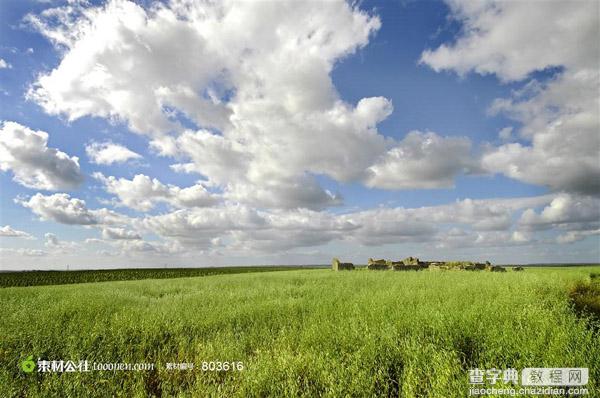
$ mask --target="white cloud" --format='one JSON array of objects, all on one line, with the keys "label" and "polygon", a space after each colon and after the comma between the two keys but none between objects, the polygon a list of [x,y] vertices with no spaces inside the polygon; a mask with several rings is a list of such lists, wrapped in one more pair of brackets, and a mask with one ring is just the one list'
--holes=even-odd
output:
[{"label": "white cloud", "polygon": [[49,253],[54,255],[61,254],[73,254],[79,252],[81,248],[77,242],[73,241],[68,241],[60,240],[55,234],[51,233],[44,234],[45,240],[44,246],[48,249]]},{"label": "white cloud", "polygon": [[86,225],[98,224],[98,220],[87,208],[84,201],[76,198],[72,198],[67,194],[55,194],[48,196],[37,193],[27,201],[23,200],[18,201],[20,204],[30,209],[43,220],[52,220],[63,224]]},{"label": "white cloud", "polygon": [[86,146],[86,152],[92,163],[103,165],[109,165],[115,163],[123,163],[129,160],[142,158],[142,156],[121,145],[110,142],[99,143],[97,142],[93,142]]},{"label": "white cloud", "polygon": [[45,196],[38,192],[27,200],[19,198],[16,202],[29,209],[43,220],[48,221],[53,221],[64,224],[73,225],[94,225],[121,224],[129,222],[127,217],[106,209],[91,210],[87,208],[85,201],[77,198],[72,198],[67,194],[61,193]]},{"label": "white cloud", "polygon": [[8,69],[12,68],[12,65],[5,61],[4,59],[0,58],[0,69]]},{"label": "white cloud", "polygon": [[508,141],[512,139],[513,127],[506,127],[502,129],[501,129],[498,134],[499,138],[503,140],[504,141]]},{"label": "white cloud", "polygon": [[139,240],[118,240],[118,246],[120,250],[119,254],[127,256],[134,256],[141,253],[145,255],[164,255],[169,256],[169,258],[176,254],[182,254],[182,248],[179,244],[171,242],[150,242]]},{"label": "white cloud", "polygon": [[453,188],[455,176],[463,171],[466,171],[476,163],[471,154],[471,143],[467,138],[453,137],[445,138],[431,132],[423,133],[416,130],[408,134],[398,145],[388,151],[378,163],[368,168],[371,174],[367,181],[367,185],[372,187],[392,189],[439,188]]},{"label": "white cloud", "polygon": [[[514,221],[521,210],[547,204],[552,201],[553,195],[539,197],[489,200],[476,200],[468,199],[447,205],[407,209],[403,208],[381,208],[336,215],[330,213],[303,209],[268,211],[258,211],[246,206],[225,204],[217,208],[200,208],[176,211],[156,216],[149,216],[134,222],[135,228],[149,231],[167,239],[174,240],[189,249],[193,248],[205,250],[210,248],[243,253],[286,251],[298,247],[320,246],[332,241],[346,241],[368,246],[388,244],[429,242],[440,247],[475,246],[480,243],[489,246],[517,245],[531,242],[533,238],[530,232],[517,228]],[[454,238],[444,232],[447,227],[459,228],[464,236]]]},{"label": "white cloud", "polygon": [[[409,144],[405,141],[397,143],[378,133],[377,124],[388,117],[393,108],[390,100],[382,97],[361,98],[355,105],[342,100],[334,86],[330,75],[335,63],[364,46],[380,26],[379,18],[368,14],[342,0],[322,3],[304,2],[232,2],[200,3],[174,0],[167,5],[158,3],[147,9],[127,1],[115,0],[102,7],[67,7],[28,17],[29,22],[63,49],[64,55],[58,67],[39,78],[28,94],[50,114],[64,114],[71,120],[90,115],[125,121],[134,132],[149,135],[152,149],[165,156],[176,156],[183,163],[173,166],[173,170],[198,173],[222,190],[226,198],[259,207],[291,209],[300,208],[320,209],[341,204],[340,196],[324,190],[315,179],[315,175],[325,175],[337,181],[358,181],[393,189],[450,186],[455,175],[464,169],[464,160],[452,155],[446,164],[441,164],[436,151],[425,148],[411,160],[409,174],[403,178],[388,175],[407,160],[391,148]],[[448,142],[463,156],[469,144],[465,139],[430,138],[434,141]],[[416,173],[418,166],[425,166],[425,173]],[[196,128],[186,129],[190,122]]]},{"label": "white cloud", "polygon": [[520,80],[527,77],[532,71],[559,66],[564,66],[570,69],[597,69],[600,52],[596,39],[600,36],[599,11],[599,3],[595,1],[562,2],[556,1],[543,2],[531,1],[493,1],[477,2],[466,0],[447,0],[453,17],[462,23],[462,32],[457,41],[451,45],[443,44],[435,50],[427,50],[422,55],[421,62],[428,64],[435,70],[453,70],[461,74],[473,71],[482,74],[495,74],[503,80]]},{"label": "white cloud", "polygon": [[108,240],[140,240],[141,236],[137,233],[133,231],[124,229],[124,228],[107,227],[102,229],[102,238]]},{"label": "white cloud", "polygon": [[94,177],[101,181],[108,192],[117,195],[121,205],[126,206],[139,211],[149,211],[158,203],[162,202],[178,208],[193,207],[202,207],[214,205],[218,202],[218,196],[209,192],[203,185],[199,184],[184,188],[182,188],[172,185],[166,185],[157,180],[142,174],[135,175],[131,181],[124,178],[117,178],[113,176],[106,177],[100,173],[94,173]]},{"label": "white cloud", "polygon": [[46,241],[45,245],[48,247],[58,246],[59,245],[59,241],[56,235],[52,233],[46,233],[44,236],[46,240]]},{"label": "white cloud", "polygon": [[[346,238],[367,245],[414,242],[430,242],[440,247],[474,246],[476,241],[487,245],[510,241],[513,237],[509,230],[513,227],[513,220],[518,211],[529,207],[547,204],[552,200],[552,196],[541,196],[529,198],[477,200],[468,199],[445,205],[415,208],[380,208],[351,213],[340,216],[343,220],[357,226],[356,230],[346,236]],[[516,234],[514,238],[523,237]]]},{"label": "white cloud", "polygon": [[576,72],[568,72],[544,84],[530,84],[524,91],[515,93],[512,98],[496,100],[490,109],[495,113],[503,113],[523,124],[520,137],[531,141],[531,146],[518,143],[508,143],[497,148],[491,148],[483,155],[482,166],[490,172],[501,172],[510,177],[538,185],[546,185],[555,190],[593,194],[600,194],[600,133],[600,97],[597,93],[600,89],[600,77],[598,71],[587,70]]},{"label": "white cloud", "polygon": [[556,239],[558,243],[565,244],[577,242],[582,240],[589,236],[600,235],[600,228],[595,230],[581,231],[568,231],[567,233],[560,235]]},{"label": "white cloud", "polygon": [[436,238],[435,247],[440,249],[475,248],[486,247],[484,248],[515,246],[532,244],[534,240],[531,233],[517,230],[513,231],[469,231],[457,228],[453,228],[448,231],[440,233]]},{"label": "white cloud", "polygon": [[190,174],[195,172],[195,167],[194,163],[177,163],[169,166],[172,170],[178,173]]},{"label": "white cloud", "polygon": [[[491,173],[498,172],[528,183],[547,186],[555,190],[600,195],[600,162],[598,156],[600,149],[600,73],[598,66],[600,51],[597,41],[600,36],[600,4],[596,1],[564,2],[505,1],[480,2],[448,0],[453,16],[463,24],[463,32],[453,45],[442,44],[438,49],[423,52],[421,61],[436,70],[453,70],[462,75],[470,71],[482,74],[494,74],[505,82],[526,79],[533,72],[555,67],[559,70],[554,77],[545,82],[529,81],[522,89],[514,91],[510,98],[497,99],[489,109],[492,114],[502,113],[521,124],[519,136],[524,142],[509,142],[497,148],[489,147],[482,159],[482,167]],[[504,129],[504,140],[510,140],[511,136]]]},{"label": "white cloud", "polygon": [[201,247],[209,246],[213,238],[235,231],[246,230],[257,230],[267,227],[265,218],[255,210],[243,205],[224,205],[219,207],[186,209],[174,211],[170,213],[154,216],[148,216],[135,223],[139,229],[145,229],[165,238],[175,239],[183,244]]},{"label": "white cloud", "polygon": [[531,208],[523,212],[520,221],[521,225],[530,229],[548,229],[554,226],[562,226],[573,227],[573,225],[569,226],[569,224],[574,224],[579,227],[592,226],[600,223],[600,201],[594,197],[560,194],[555,197],[550,203],[539,212]]},{"label": "white cloud", "polygon": [[29,239],[33,238],[29,233],[11,228],[10,225],[6,225],[2,227],[0,227],[0,237],[20,237]]},{"label": "white cloud", "polygon": [[16,256],[33,257],[43,257],[48,254],[46,251],[37,249],[23,248],[16,249],[10,248],[0,248],[0,255],[6,255],[8,259],[8,257],[18,255]]},{"label": "white cloud", "polygon": [[84,178],[81,173],[77,157],[70,157],[62,151],[47,146],[48,140],[48,134],[43,131],[34,131],[20,124],[4,120],[1,125],[0,132],[0,171],[12,171],[14,180],[20,184],[29,188],[49,190],[68,189],[74,188],[81,184]]}]

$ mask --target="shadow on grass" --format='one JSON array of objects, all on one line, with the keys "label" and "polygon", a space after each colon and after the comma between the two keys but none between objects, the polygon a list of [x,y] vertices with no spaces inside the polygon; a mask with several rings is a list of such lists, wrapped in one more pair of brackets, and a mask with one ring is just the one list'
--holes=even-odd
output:
[{"label": "shadow on grass", "polygon": [[595,329],[600,328],[600,273],[591,273],[589,279],[577,281],[569,290],[569,296],[575,311],[579,316],[590,317],[595,321]]}]

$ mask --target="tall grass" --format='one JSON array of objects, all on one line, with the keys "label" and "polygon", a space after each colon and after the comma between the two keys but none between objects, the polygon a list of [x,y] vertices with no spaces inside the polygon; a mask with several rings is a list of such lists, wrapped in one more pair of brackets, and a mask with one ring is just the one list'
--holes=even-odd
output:
[{"label": "tall grass", "polygon": [[[521,273],[421,272],[388,272],[311,270],[159,280],[148,280],[94,284],[0,289],[0,310],[4,317],[0,326],[0,396],[123,396],[304,397],[379,396],[423,397],[465,397],[468,392],[468,368],[590,367],[589,391],[597,391],[600,374],[600,338],[588,319],[579,318],[572,309],[567,286],[589,274],[591,268],[527,270]],[[50,374],[25,374],[18,369],[19,361],[28,355],[50,359],[84,359],[101,362],[156,362],[158,369],[152,372],[106,372]],[[168,362],[216,361],[243,361],[245,370],[238,372],[169,371],[163,366]]]}]

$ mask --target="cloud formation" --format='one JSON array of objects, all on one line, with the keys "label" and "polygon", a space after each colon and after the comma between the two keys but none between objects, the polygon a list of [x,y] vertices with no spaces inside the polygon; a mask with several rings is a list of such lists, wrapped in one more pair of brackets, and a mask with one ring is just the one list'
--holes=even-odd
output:
[{"label": "cloud formation", "polygon": [[142,159],[141,155],[121,145],[109,141],[103,143],[93,142],[86,146],[86,153],[92,163],[103,165],[110,165],[114,163],[123,163],[133,159]]},{"label": "cloud formation", "polygon": [[600,52],[597,42],[600,32],[600,4],[596,1],[538,3],[528,1],[516,2],[499,1],[481,2],[447,0],[453,17],[462,23],[463,30],[457,41],[451,45],[443,44],[436,49],[423,51],[421,61],[436,70],[452,70],[462,75],[472,71],[482,74],[494,74],[504,82],[521,81],[530,77],[533,72],[559,68],[554,77],[542,82],[531,78],[522,89],[514,91],[510,98],[497,99],[490,107],[490,113],[506,115],[521,125],[518,138],[526,143],[512,141],[500,146],[488,148],[482,159],[482,167],[491,173],[502,173],[512,178],[534,184],[547,186],[554,190],[596,195],[600,194],[600,163],[598,155],[600,151],[600,98],[600,71],[598,67]]},{"label": "cloud formation", "polygon": [[416,130],[408,134],[398,145],[389,150],[377,163],[369,168],[370,175],[367,179],[366,185],[372,187],[392,189],[439,188],[453,188],[455,176],[478,166],[471,155],[471,142],[467,138],[453,137],[445,138],[431,132],[423,133]]},{"label": "cloud formation", "polygon": [[[340,96],[331,76],[336,65],[368,44],[380,28],[380,18],[347,1],[309,2],[198,2],[183,0],[138,3],[124,0],[111,0],[99,6],[86,2],[73,2],[26,17],[27,22],[56,45],[60,62],[37,76],[26,95],[47,113],[71,121],[91,116],[122,124],[148,141],[150,151],[165,157],[174,172],[197,175],[197,181],[188,188],[166,183],[168,177],[150,172],[122,177],[109,167],[92,175],[112,198],[97,201],[134,210],[129,217],[107,208],[96,209],[73,193],[37,194],[16,200],[42,220],[83,227],[97,235],[85,241],[104,256],[242,256],[287,254],[301,248],[341,245],[354,249],[400,245],[460,253],[476,247],[490,248],[578,242],[599,231],[600,141],[597,3],[474,2],[449,0],[451,14],[463,27],[454,41],[423,52],[420,62],[437,71],[450,70],[464,76],[471,72],[495,76],[516,89],[489,104],[489,115],[507,117],[512,123],[503,124],[496,143],[483,145],[462,136],[445,136],[425,129],[394,138],[380,134],[379,127],[393,111],[392,100],[377,95],[348,101]],[[0,135],[0,170],[13,172],[15,181],[30,188],[61,191],[74,188],[84,180],[77,159],[48,146],[48,134],[6,121]],[[528,198],[502,199],[464,199],[444,205],[410,208],[383,206],[363,209],[342,207],[345,200],[360,207],[363,198],[345,198],[334,187],[363,195],[382,195],[377,189],[396,190],[452,188],[458,175],[497,172],[519,181],[548,187],[550,194]],[[141,158],[141,154],[111,141],[89,141],[85,149],[91,164],[110,166]],[[44,253],[87,250],[48,232]],[[5,235],[21,232],[3,227]],[[462,185],[455,196],[463,198]]]},{"label": "cloud formation", "polygon": [[452,44],[443,44],[436,49],[423,51],[421,62],[431,66],[435,71],[452,70],[462,75],[470,71],[482,74],[494,74],[505,81],[513,81],[525,79],[531,72],[551,67],[563,66],[572,70],[589,69],[597,69],[600,50],[597,45],[597,38],[600,33],[599,17],[600,7],[597,1],[561,2],[547,2],[543,4],[533,1],[496,1],[477,2],[466,0],[446,0],[451,12],[451,17],[461,23],[462,27],[458,40]]},{"label": "cloud formation", "polygon": [[211,194],[203,185],[197,184],[186,188],[182,188],[172,185],[166,185],[157,180],[142,174],[135,175],[131,181],[124,178],[117,178],[112,176],[106,177],[102,174],[97,172],[93,176],[102,182],[105,188],[108,192],[117,196],[121,205],[140,211],[148,211],[155,207],[156,203],[166,203],[176,208],[197,207],[204,207],[216,204],[218,200],[218,195]]},{"label": "cloud formation", "polygon": [[33,238],[30,234],[26,232],[13,229],[10,225],[6,225],[2,227],[0,227],[0,237],[10,237],[29,238]]},{"label": "cloud formation", "polygon": [[73,225],[108,225],[128,223],[128,218],[124,216],[107,209],[91,210],[87,208],[85,201],[77,198],[71,198],[68,194],[60,193],[46,196],[38,192],[27,200],[22,198],[16,199],[16,202],[29,209],[35,214],[39,216],[41,220],[48,221],[54,221],[62,224]]},{"label": "cloud formation", "polygon": [[[157,3],[146,9],[129,1],[114,0],[101,7],[72,6],[44,11],[41,15],[28,17],[29,22],[64,51],[64,57],[55,69],[41,76],[30,89],[29,96],[51,114],[61,114],[72,120],[88,115],[124,121],[132,131],[149,136],[153,149],[165,156],[175,156],[186,162],[185,172],[196,172],[224,191],[225,198],[259,207],[289,209],[304,208],[319,210],[342,204],[340,196],[321,187],[314,176],[325,175],[339,182],[359,182],[388,189],[434,188],[451,186],[455,176],[463,171],[470,146],[466,139],[443,138],[430,133],[420,137],[416,132],[399,143],[378,133],[377,125],[388,117],[393,109],[391,101],[383,97],[362,98],[353,105],[341,99],[330,77],[335,63],[365,46],[380,27],[380,19],[340,0],[318,4],[310,2],[233,2],[199,3],[173,0],[167,4]],[[453,159],[441,163],[436,150],[447,143],[458,152]]]},{"label": "cloud formation", "polygon": [[80,185],[84,178],[81,172],[77,156],[71,157],[57,149],[48,147],[48,134],[43,131],[35,131],[15,122],[5,121],[0,124],[0,171],[12,171],[14,181],[28,188],[50,190],[73,189]]}]

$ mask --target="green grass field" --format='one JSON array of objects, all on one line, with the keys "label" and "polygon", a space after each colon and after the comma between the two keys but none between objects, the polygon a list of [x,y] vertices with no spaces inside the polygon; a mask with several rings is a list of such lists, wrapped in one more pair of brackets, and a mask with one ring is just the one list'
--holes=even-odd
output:
[{"label": "green grass field", "polygon": [[[600,380],[600,339],[597,320],[584,304],[578,309],[572,300],[580,295],[594,303],[598,292],[578,285],[593,285],[599,267],[555,267],[503,273],[443,271],[397,272],[358,271],[342,272],[320,269],[218,275],[198,277],[6,288],[0,289],[0,397],[98,396],[267,397],[305,396],[310,397],[364,397],[387,396],[416,397],[466,397],[469,389],[468,370],[472,368],[586,367],[590,369],[589,397],[597,397]],[[99,371],[83,373],[23,373],[19,363],[30,354],[36,358],[109,362],[156,362],[155,371]],[[242,361],[243,371],[203,371],[198,365],[204,361]],[[194,362],[195,370],[167,370],[167,362]]]}]

